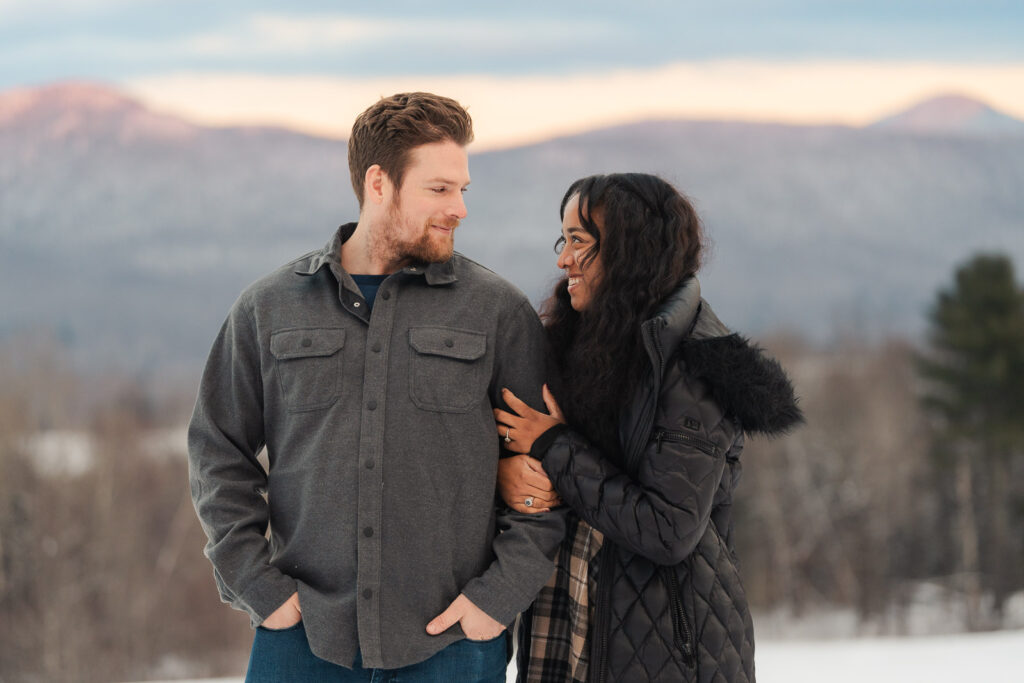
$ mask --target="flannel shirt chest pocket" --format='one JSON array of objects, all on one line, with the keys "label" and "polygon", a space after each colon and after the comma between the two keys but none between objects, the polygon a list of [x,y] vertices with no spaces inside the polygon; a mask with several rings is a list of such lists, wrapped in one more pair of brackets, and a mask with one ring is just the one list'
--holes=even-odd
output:
[{"label": "flannel shirt chest pocket", "polygon": [[409,342],[413,352],[410,361],[409,387],[411,400],[418,408],[436,412],[462,413],[471,410],[485,397],[487,380],[489,373],[483,358],[487,349],[487,333],[438,326],[434,327],[418,327],[409,329]]},{"label": "flannel shirt chest pocket", "polygon": [[338,399],[343,385],[343,349],[345,341],[345,330],[338,328],[291,328],[271,333],[270,350],[275,360],[276,372],[282,397],[289,410],[293,412],[316,410],[328,407]]}]

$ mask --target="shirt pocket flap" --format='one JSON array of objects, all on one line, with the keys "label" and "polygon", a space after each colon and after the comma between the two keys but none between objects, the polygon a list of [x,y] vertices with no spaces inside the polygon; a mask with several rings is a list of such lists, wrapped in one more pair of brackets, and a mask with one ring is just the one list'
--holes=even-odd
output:
[{"label": "shirt pocket flap", "polygon": [[441,327],[419,327],[410,329],[409,334],[410,345],[417,352],[422,354],[442,356],[460,360],[474,360],[483,356],[486,351],[487,334],[480,332]]},{"label": "shirt pocket flap", "polygon": [[345,330],[337,328],[298,328],[278,331],[271,334],[270,352],[276,359],[281,360],[303,357],[331,356],[344,346],[345,338]]}]

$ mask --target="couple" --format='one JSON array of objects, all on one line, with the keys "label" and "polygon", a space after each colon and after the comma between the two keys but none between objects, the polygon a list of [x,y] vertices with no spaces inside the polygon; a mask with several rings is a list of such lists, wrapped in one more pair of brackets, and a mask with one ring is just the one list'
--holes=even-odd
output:
[{"label": "couple", "polygon": [[[473,136],[470,115],[453,99],[411,92],[382,99],[356,118],[348,148],[351,180],[360,205],[359,221],[341,226],[324,248],[303,256],[248,287],[237,300],[212,347],[189,430],[190,485],[220,594],[257,626],[247,681],[505,681],[509,627],[521,612],[518,670],[529,681],[753,681],[753,630],[732,552],[730,510],[744,432],[777,433],[800,420],[790,384],[777,364],[725,328],[701,299],[695,275],[701,256],[700,222],[688,202],[662,179],[640,173],[594,176],[572,183],[563,200],[557,265],[566,273],[543,311],[544,326],[519,290],[453,250],[453,233],[467,212],[462,196],[470,182],[466,149]],[[265,447],[268,468],[256,459]]]}]

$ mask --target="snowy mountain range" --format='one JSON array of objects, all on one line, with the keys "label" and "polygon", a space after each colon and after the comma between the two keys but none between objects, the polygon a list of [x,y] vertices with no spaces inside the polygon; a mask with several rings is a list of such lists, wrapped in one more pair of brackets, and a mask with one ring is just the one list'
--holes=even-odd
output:
[{"label": "snowy mountain range", "polygon": [[[632,170],[660,173],[694,199],[713,244],[702,278],[705,295],[728,324],[751,335],[787,329],[822,341],[847,332],[870,337],[919,334],[935,290],[950,279],[952,268],[978,250],[1003,251],[1024,265],[1024,123],[964,97],[939,97],[864,128],[682,120],[644,122],[560,138],[525,147],[471,154],[472,189],[466,197],[470,215],[456,235],[456,248],[514,281],[538,302],[557,276],[551,247],[558,232],[557,204],[570,181],[590,173]],[[323,245],[339,223],[356,219],[357,207],[349,184],[344,142],[272,128],[208,128],[156,112],[112,88],[92,84],[66,83],[0,94],[0,340],[30,330],[53,330],[79,361],[138,370],[197,369],[230,304],[245,285],[276,266]]]}]

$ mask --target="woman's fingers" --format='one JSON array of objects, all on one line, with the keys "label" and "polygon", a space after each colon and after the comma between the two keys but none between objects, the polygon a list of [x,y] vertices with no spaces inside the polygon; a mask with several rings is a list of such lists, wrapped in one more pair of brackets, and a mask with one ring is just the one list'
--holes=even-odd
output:
[{"label": "woman's fingers", "polygon": [[492,411],[497,421],[502,422],[506,424],[510,424],[515,421],[522,419],[513,413],[498,408],[492,409]]},{"label": "woman's fingers", "polygon": [[[560,502],[556,494],[550,494],[552,498],[544,498],[540,496],[530,496],[532,499],[532,508],[549,509],[558,505]],[[526,500],[524,496],[524,505]]]},{"label": "woman's fingers", "polygon": [[546,503],[552,503],[557,497],[557,493],[552,489],[530,484],[524,482],[516,491],[522,497],[530,496],[538,499]]},{"label": "woman's fingers", "polygon": [[[519,452],[526,449],[517,448],[515,442],[515,428],[513,425],[513,420],[507,413],[503,416],[498,415],[499,411],[495,410],[496,424],[496,430],[497,434],[502,441],[505,449],[514,452]],[[513,418],[518,421],[520,418]]]},{"label": "woman's fingers", "polygon": [[[509,413],[501,409],[493,409],[497,420],[507,423],[507,419],[528,418],[534,413],[541,414],[519,398],[509,388],[503,388],[503,397],[508,405],[515,413]],[[542,387],[542,396],[549,415],[564,423],[564,416],[556,400],[545,383]]]},{"label": "woman's fingers", "polygon": [[527,498],[531,498],[539,504],[525,507],[548,507],[554,504],[558,494],[552,490],[551,484],[547,477],[534,471],[525,461],[529,457],[524,454],[498,460],[497,491],[506,504],[513,508],[518,504],[522,504]]},{"label": "woman's fingers", "polygon": [[543,512],[548,512],[552,509],[549,507],[538,507],[535,501],[534,506],[528,507],[523,503],[516,503],[511,506],[517,512],[528,514],[535,514]]},{"label": "woman's fingers", "polygon": [[[526,495],[547,494],[553,492],[553,487],[549,479],[546,474],[535,471],[529,464],[524,462],[516,473],[517,477],[517,483],[523,488]],[[529,456],[521,456],[525,458]]]},{"label": "woman's fingers", "polygon": [[535,472],[541,475],[546,479],[548,479],[546,473],[543,469],[543,466],[540,460],[527,456],[523,461],[525,465]]},{"label": "woman's fingers", "polygon": [[[503,388],[503,397],[517,416],[500,409],[494,409],[493,413],[498,423],[497,430],[500,437],[505,440],[505,449],[518,453],[529,453],[536,439],[548,429],[560,423],[561,420],[548,414],[534,410],[530,406],[519,399],[509,389]],[[557,404],[551,396],[552,405],[558,410]]]},{"label": "woman's fingers", "polygon": [[543,399],[550,415],[559,421],[564,423],[565,422],[563,414],[556,400],[550,391],[547,384],[543,384],[542,391]]},{"label": "woman's fingers", "polygon": [[[498,492],[507,505],[518,512],[529,514],[548,511],[561,503],[556,492],[552,490],[550,481],[546,476],[535,471],[529,461],[538,462],[524,454],[499,460],[497,483]],[[531,505],[525,505],[528,499]]]},{"label": "woman's fingers", "polygon": [[520,417],[527,417],[532,413],[537,412],[525,402],[520,399],[508,388],[503,388],[503,397],[510,408]]}]

